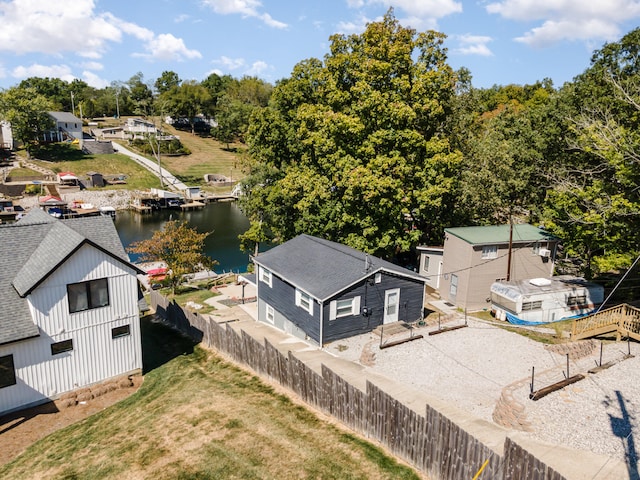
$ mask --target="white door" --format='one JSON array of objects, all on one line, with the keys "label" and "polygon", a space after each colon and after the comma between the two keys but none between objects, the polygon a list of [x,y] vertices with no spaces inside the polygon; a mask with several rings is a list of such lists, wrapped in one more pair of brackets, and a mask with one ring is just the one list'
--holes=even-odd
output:
[{"label": "white door", "polygon": [[393,289],[387,290],[385,292],[384,314],[383,321],[384,324],[395,322],[398,321],[399,302],[400,292],[400,288]]}]

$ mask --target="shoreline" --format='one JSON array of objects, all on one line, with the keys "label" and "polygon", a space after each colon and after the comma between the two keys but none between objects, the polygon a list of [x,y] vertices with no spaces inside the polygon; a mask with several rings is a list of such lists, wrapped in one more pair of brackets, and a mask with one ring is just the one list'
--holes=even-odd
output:
[{"label": "shoreline", "polygon": [[[85,190],[66,193],[61,193],[60,197],[64,201],[70,203],[77,201],[84,203],[91,203],[96,208],[109,206],[113,207],[117,210],[128,210],[132,199],[135,195],[143,193],[137,190],[131,190],[120,189],[116,190]],[[39,195],[29,195],[13,201],[22,207],[27,211],[38,206]]]}]

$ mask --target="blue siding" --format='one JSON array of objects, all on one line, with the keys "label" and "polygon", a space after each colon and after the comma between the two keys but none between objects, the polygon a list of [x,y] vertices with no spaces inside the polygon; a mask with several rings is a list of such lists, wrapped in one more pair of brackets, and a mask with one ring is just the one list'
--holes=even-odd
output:
[{"label": "blue siding", "polygon": [[258,289],[260,299],[267,303],[284,316],[292,323],[305,332],[313,340],[318,344],[320,341],[320,316],[321,308],[317,301],[313,300],[314,304],[313,309],[313,317],[305,310],[295,305],[295,287],[279,278],[275,272],[272,272],[272,288],[265,283],[261,282]]},{"label": "blue siding", "polygon": [[[368,284],[364,282],[360,283],[332,298],[324,304],[324,315],[323,342],[327,343],[371,331],[383,323],[385,291],[391,289],[400,288],[399,321],[413,322],[422,318],[424,294],[424,283],[418,280],[382,273],[381,283],[373,283],[373,276]],[[357,296],[361,297],[360,304],[361,310],[366,306],[371,314],[366,317],[360,314],[338,318],[330,321],[330,303],[333,300],[348,299]]]}]

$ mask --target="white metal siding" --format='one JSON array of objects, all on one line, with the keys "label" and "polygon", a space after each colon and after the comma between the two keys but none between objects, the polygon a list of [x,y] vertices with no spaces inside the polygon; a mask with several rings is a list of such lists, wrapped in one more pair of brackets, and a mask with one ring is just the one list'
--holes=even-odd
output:
[{"label": "white metal siding", "polygon": [[[137,281],[134,270],[87,244],[37,288],[28,299],[33,318],[40,330],[40,337],[0,347],[0,356],[13,353],[17,379],[17,385],[0,389],[0,412],[43,400],[77,388],[97,383],[109,378],[142,368],[142,356],[137,295]],[[108,306],[70,314],[68,304],[66,289],[67,284],[107,277],[110,302]],[[52,356],[50,344],[73,338],[73,350]],[[112,340],[111,334],[112,328],[126,324],[130,325],[130,335]]]}]

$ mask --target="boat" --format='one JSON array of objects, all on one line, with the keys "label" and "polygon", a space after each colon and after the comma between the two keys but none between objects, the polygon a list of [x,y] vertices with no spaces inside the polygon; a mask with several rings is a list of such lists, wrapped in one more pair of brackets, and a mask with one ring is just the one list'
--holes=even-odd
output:
[{"label": "boat", "polygon": [[116,216],[116,210],[114,207],[110,206],[103,206],[99,208],[100,214],[103,216],[108,216],[115,220]]}]

